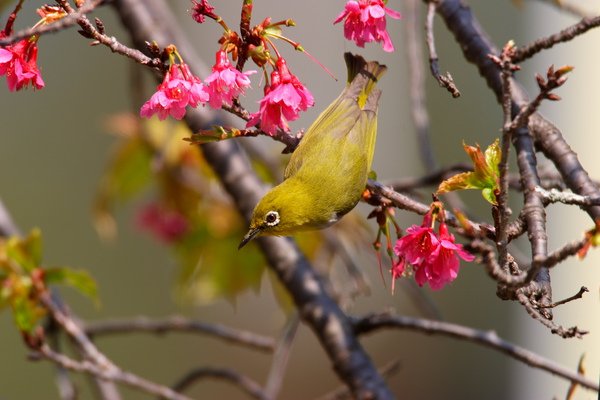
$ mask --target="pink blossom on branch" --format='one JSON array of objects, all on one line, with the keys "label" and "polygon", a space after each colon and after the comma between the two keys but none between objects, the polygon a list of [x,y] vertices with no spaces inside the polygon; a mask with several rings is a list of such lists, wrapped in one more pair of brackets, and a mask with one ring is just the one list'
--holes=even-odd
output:
[{"label": "pink blossom on branch", "polygon": [[206,88],[209,95],[209,104],[212,108],[219,109],[224,105],[231,106],[233,99],[245,93],[245,89],[250,88],[250,81],[249,76],[257,72],[255,71],[248,71],[243,73],[237,70],[230,62],[225,51],[219,50],[216,54],[216,62],[212,69],[213,73],[205,79]]},{"label": "pink blossom on branch", "polygon": [[[457,244],[453,235],[449,232],[446,224],[441,221],[437,235],[432,229],[432,213],[433,207],[425,216],[421,227],[414,225],[407,229],[407,234],[398,240],[395,246],[394,251],[399,258],[412,265],[415,280],[420,287],[427,283],[434,290],[438,290],[457,278],[460,265],[459,257],[466,261],[472,261],[475,257],[464,250],[461,244]],[[393,269],[392,274],[393,280],[399,276],[398,272]],[[402,273],[405,268],[402,264]]]},{"label": "pink blossom on branch", "polygon": [[[37,65],[37,54],[38,50],[37,43],[37,39],[25,39],[6,47],[0,48],[0,75],[6,75],[8,87],[10,91],[20,90],[31,85],[36,89],[41,89],[45,85]],[[3,31],[0,37],[5,37]]]},{"label": "pink blossom on branch", "polygon": [[354,41],[358,47],[364,47],[364,44],[372,41],[383,43],[383,51],[390,52],[394,51],[394,47],[386,27],[386,15],[398,20],[402,16],[398,11],[388,8],[383,0],[351,0],[346,3],[345,8],[334,21],[334,24],[338,23],[345,19],[344,24],[344,35],[346,39]]},{"label": "pink blossom on branch", "polygon": [[201,103],[206,103],[209,99],[208,92],[200,79],[192,74],[185,62],[180,64],[171,64],[168,72],[166,73],[162,83],[157,88],[157,90],[145,104],[140,108],[140,116],[148,118],[157,113],[160,120],[164,120],[170,115],[174,118],[179,120],[183,118],[185,114],[187,106],[197,107]]},{"label": "pink blossom on branch", "polygon": [[289,131],[288,121],[296,120],[299,116],[300,111],[305,111],[314,105],[314,98],[308,89],[300,82],[298,78],[289,71],[285,60],[281,56],[276,63],[276,68],[271,75],[271,83],[264,88],[265,96],[260,101],[260,108],[258,112],[251,115],[246,127],[256,126],[259,122],[261,130],[273,136],[278,129]]}]

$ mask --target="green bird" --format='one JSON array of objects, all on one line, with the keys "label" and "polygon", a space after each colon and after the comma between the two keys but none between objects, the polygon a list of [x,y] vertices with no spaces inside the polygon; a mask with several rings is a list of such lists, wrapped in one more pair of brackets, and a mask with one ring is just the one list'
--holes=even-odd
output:
[{"label": "green bird", "polygon": [[283,182],[270,190],[259,202],[254,209],[249,230],[240,243],[239,249],[258,235],[288,236],[302,230],[321,229],[334,223],[355,207],[361,198],[371,167],[376,139],[378,102],[382,92],[374,86],[387,68],[375,61],[367,62],[360,56],[345,52],[344,56],[348,72],[348,83],[338,98],[324,110],[310,127],[293,153],[285,170]]}]

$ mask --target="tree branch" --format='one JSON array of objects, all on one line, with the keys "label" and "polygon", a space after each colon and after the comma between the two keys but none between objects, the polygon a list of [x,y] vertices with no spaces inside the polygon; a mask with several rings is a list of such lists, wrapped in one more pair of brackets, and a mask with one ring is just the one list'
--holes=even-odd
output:
[{"label": "tree branch", "polygon": [[532,367],[544,370],[552,374],[577,383],[586,388],[596,391],[600,390],[598,382],[590,380],[579,374],[571,371],[526,349],[520,347],[502,339],[493,331],[483,331],[447,322],[428,320],[404,316],[396,316],[388,314],[373,314],[353,320],[356,333],[360,335],[386,328],[392,328],[416,331],[428,334],[442,335],[478,344],[499,352],[503,353]]},{"label": "tree branch", "polygon": [[142,332],[161,334],[165,334],[169,332],[178,332],[199,333],[211,335],[230,343],[242,345],[257,350],[268,352],[272,352],[275,347],[275,340],[269,337],[262,336],[248,331],[237,330],[220,324],[212,324],[200,321],[191,320],[180,316],[174,316],[160,320],[153,320],[146,317],[139,317],[131,319],[113,320],[109,320],[86,323],[83,328],[88,335],[96,337],[102,335]]}]

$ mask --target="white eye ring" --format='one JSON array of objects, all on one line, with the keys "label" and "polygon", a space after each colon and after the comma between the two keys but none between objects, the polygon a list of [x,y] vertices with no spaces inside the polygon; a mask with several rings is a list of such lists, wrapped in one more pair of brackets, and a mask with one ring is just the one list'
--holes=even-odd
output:
[{"label": "white eye ring", "polygon": [[265,224],[270,227],[272,227],[278,225],[280,221],[280,217],[278,212],[276,211],[269,211],[265,216]]}]

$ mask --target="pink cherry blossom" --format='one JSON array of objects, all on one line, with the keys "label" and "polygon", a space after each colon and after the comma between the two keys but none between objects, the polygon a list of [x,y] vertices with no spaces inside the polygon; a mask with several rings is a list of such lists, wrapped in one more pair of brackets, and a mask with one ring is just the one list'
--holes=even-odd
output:
[{"label": "pink cherry blossom", "polygon": [[344,35],[346,39],[352,40],[360,47],[364,47],[364,44],[372,41],[383,43],[383,51],[390,52],[394,51],[394,47],[386,28],[386,14],[395,19],[401,18],[400,12],[387,8],[383,0],[351,0],[346,3],[345,8],[334,21],[334,25],[345,19],[344,24]]},{"label": "pink cherry blossom", "polygon": [[273,135],[279,129],[289,132],[289,127],[288,122],[295,120],[299,117],[299,113],[314,105],[314,98],[308,89],[301,83],[297,77],[290,72],[284,59],[280,57],[277,61],[276,68],[271,75],[271,84],[265,87],[265,96],[260,101],[260,108],[258,112],[251,115],[246,127],[254,126],[260,123],[260,127],[263,132]]},{"label": "pink cherry blossom", "polygon": [[20,90],[30,85],[37,89],[41,89],[45,85],[37,65],[37,55],[38,49],[36,40],[25,39],[13,44],[0,49],[0,75],[6,75],[8,87],[10,91]]},{"label": "pink cherry blossom", "polygon": [[209,4],[207,0],[199,0],[201,1],[192,0],[193,7],[192,10],[192,18],[197,22],[202,24],[205,20],[205,16],[209,16],[211,18],[216,19],[217,16],[213,13],[214,7]]},{"label": "pink cherry blossom", "polygon": [[[420,287],[427,283],[434,290],[438,290],[457,278],[460,265],[459,257],[466,261],[472,261],[475,257],[463,249],[462,245],[456,243],[453,235],[449,233],[447,226],[444,222],[440,223],[437,235],[431,227],[431,211],[425,216],[423,225],[419,227],[414,225],[407,229],[407,234],[397,241],[394,251],[401,261],[405,261],[412,265],[415,280]],[[399,277],[404,270],[404,264],[400,272],[399,267],[392,268],[392,279]]]},{"label": "pink cherry blossom", "polygon": [[418,265],[427,259],[434,250],[438,247],[439,241],[432,228],[432,224],[431,211],[425,215],[422,226],[414,225],[408,228],[406,235],[399,239],[396,243],[394,250],[397,255],[406,259],[407,262],[412,265]]},{"label": "pink cherry blossom", "polygon": [[257,72],[255,71],[248,71],[243,73],[237,70],[230,62],[225,51],[219,50],[216,54],[216,62],[212,69],[213,73],[204,80],[209,96],[209,104],[212,108],[219,109],[223,105],[232,106],[232,100],[240,95],[244,94],[246,88],[250,87],[250,79],[247,77]]},{"label": "pink cherry blossom", "polygon": [[456,244],[454,236],[448,232],[448,229],[445,223],[441,223],[439,227],[439,246],[433,251],[428,259],[416,273],[415,278],[418,284],[422,286],[427,281],[432,289],[437,290],[456,279],[459,269],[460,264],[459,257],[466,261],[472,261],[475,257],[464,250],[461,244]]},{"label": "pink cherry blossom", "polygon": [[189,225],[185,217],[178,212],[156,203],[151,203],[144,207],[137,216],[137,225],[142,229],[149,231],[158,239],[165,243],[172,243],[182,238],[188,230]]},{"label": "pink cherry blossom", "polygon": [[183,119],[188,105],[195,107],[199,104],[207,102],[209,98],[208,92],[200,79],[192,74],[187,65],[183,63],[181,64],[172,64],[168,72],[166,73],[162,83],[157,88],[157,90],[145,104],[140,108],[140,116],[148,118],[157,113],[160,120],[164,120],[169,115],[178,120]]}]

